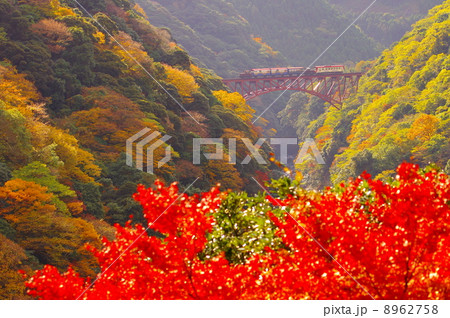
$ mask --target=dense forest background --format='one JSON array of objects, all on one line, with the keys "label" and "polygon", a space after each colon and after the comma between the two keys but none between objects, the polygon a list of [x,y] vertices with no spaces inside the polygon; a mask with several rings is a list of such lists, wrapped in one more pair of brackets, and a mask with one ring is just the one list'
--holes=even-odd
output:
[{"label": "dense forest background", "polygon": [[[131,198],[139,183],[150,187],[158,177],[168,183],[178,181],[182,190],[199,177],[189,194],[205,191],[218,183],[225,189],[255,193],[261,189],[251,178],[262,182],[285,174],[277,165],[263,166],[253,161],[247,166],[229,164],[225,161],[203,161],[200,166],[192,164],[192,139],[198,137],[249,138],[255,143],[259,137],[272,135],[315,139],[326,160],[325,167],[308,160],[296,168],[296,177],[304,187],[318,189],[342,182],[367,170],[377,179],[388,180],[401,162],[410,161],[425,166],[432,163],[450,171],[450,116],[449,109],[450,63],[449,59],[450,1],[380,1],[315,64],[345,63],[348,69],[366,72],[359,92],[345,103],[341,111],[330,107],[320,100],[301,93],[284,96],[255,126],[251,120],[277,97],[269,95],[248,105],[241,96],[227,92],[219,77],[235,76],[244,69],[280,65],[309,65],[353,20],[368,1],[296,1],[142,0],[79,0],[89,14],[69,0],[0,0],[0,299],[28,298],[19,269],[29,274],[47,263],[64,272],[70,264],[83,276],[94,277],[100,268],[97,259],[83,247],[87,243],[101,249],[101,236],[114,240],[116,223],[123,225],[132,217],[132,223],[146,224],[142,206]],[[172,136],[167,145],[171,147],[174,160],[151,175],[126,165],[125,141],[144,127]],[[260,204],[265,198],[249,199],[245,193],[228,200],[223,219],[242,208]],[[244,145],[238,144],[238,162],[247,156]],[[268,160],[273,150],[265,146],[261,154]],[[290,187],[281,181],[274,186],[282,189]],[[184,112],[175,100],[180,101],[189,112]],[[244,219],[254,227],[259,221]],[[223,233],[218,228],[214,233],[219,239]],[[164,154],[162,150],[155,155],[160,159]],[[229,247],[229,241],[216,243]]]},{"label": "dense forest background", "polygon": [[[159,26],[168,27],[179,43],[203,63],[223,77],[237,76],[240,71],[254,67],[293,66],[307,66],[311,64],[373,1],[331,0],[309,1],[287,0],[274,2],[265,0],[241,1],[204,0],[195,2],[178,0],[168,1],[158,1],[138,0],[152,22]],[[270,122],[265,132],[280,137],[298,136],[302,141],[309,137],[318,138],[328,161],[325,167],[307,165],[297,169],[304,177],[305,186],[320,189],[324,186],[356,176],[364,170],[367,162],[353,163],[354,158],[345,164],[346,168],[336,167],[338,157],[351,143],[348,138],[353,135],[352,121],[355,117],[348,117],[347,111],[335,112],[318,99],[302,93],[291,94],[287,92],[263,116]],[[360,61],[371,60],[402,39],[413,23],[426,15],[429,9],[443,2],[438,0],[420,1],[389,1],[379,0],[314,64],[345,64],[348,70],[366,71],[373,65]],[[397,158],[391,161],[391,153],[374,155],[380,162],[373,162],[366,168],[376,175],[391,170],[404,160],[414,158],[422,165],[426,160],[416,156],[413,144],[400,152],[393,148]],[[250,102],[257,115],[263,112],[280,94],[272,93]],[[353,154],[361,157],[372,156],[363,145]],[[436,155],[431,161],[446,166],[445,154]],[[445,43],[441,51],[429,53],[420,59],[432,58],[439,53],[447,53]],[[325,123],[327,117],[336,116],[347,122]],[[399,61],[393,60],[384,63],[382,67],[392,67]],[[290,158],[295,160],[298,149],[290,149]],[[438,31],[441,36],[447,31],[444,20],[443,30]],[[403,49],[403,41],[397,44],[397,51]],[[434,147],[444,148],[449,145],[444,142]],[[425,60],[418,64],[411,63],[424,68]],[[428,41],[435,35],[427,32]],[[389,121],[386,128],[395,124]],[[406,66],[412,61],[402,61]],[[384,94],[381,88],[376,94]],[[421,38],[413,39],[420,42]],[[391,54],[398,55],[400,51]],[[415,69],[409,72],[420,71]]]},{"label": "dense forest background", "polygon": [[[178,181],[184,188],[199,178],[190,192],[205,191],[219,182],[225,189],[258,191],[257,185],[248,181],[254,176],[262,180],[281,176],[278,167],[261,166],[254,162],[246,166],[231,165],[226,161],[205,161],[195,167],[192,163],[192,139],[198,137],[246,137],[256,141],[263,131],[250,122],[252,110],[239,95],[228,93],[216,75],[195,65],[187,53],[176,44],[167,30],[157,28],[149,23],[143,10],[133,2],[123,0],[79,1],[90,14],[77,7],[73,1],[41,0],[16,1],[0,0],[0,235],[2,247],[0,252],[2,279],[1,298],[22,298],[24,289],[17,268],[31,270],[48,263],[64,270],[70,263],[84,275],[94,275],[96,267],[92,254],[83,249],[86,242],[99,247],[101,236],[114,237],[114,223],[124,224],[132,216],[135,223],[143,222],[142,207],[131,198],[139,183],[149,186],[158,178],[169,182]],[[173,136],[168,144],[172,149],[174,160],[151,175],[126,165],[125,148],[127,139],[146,127]],[[237,156],[240,161],[247,155],[239,144]],[[184,112],[176,100],[183,104],[190,113]],[[162,150],[156,153],[156,160],[164,155]],[[268,160],[270,149],[264,149],[264,155]]]},{"label": "dense forest background", "polygon": [[[236,77],[243,70],[256,67],[268,67],[294,65],[308,65],[339,35],[337,30],[343,30],[351,23],[350,18],[345,17],[324,0],[316,1],[296,1],[292,0],[272,2],[263,0],[247,1],[230,1],[216,0],[190,1],[177,0],[171,1],[158,1],[138,0],[153,24],[169,28],[177,41],[193,56],[206,66],[214,70],[222,77]],[[375,58],[378,54],[375,41],[371,40],[358,28],[352,27],[318,63],[338,63]]]},{"label": "dense forest background", "polygon": [[[362,16],[358,20],[356,24],[364,33],[378,42],[384,47],[390,47],[393,43],[398,41],[402,38],[404,34],[410,30],[412,24],[424,17],[428,10],[437,5],[443,2],[440,0],[427,0],[423,1],[413,0],[398,0],[394,1],[386,0],[377,0],[370,9]],[[335,5],[335,8],[342,14],[351,18],[355,18],[374,1],[368,0],[328,0],[329,3]]]},{"label": "dense forest background", "polygon": [[[367,0],[360,1],[344,0],[321,0],[317,1],[297,0],[270,1],[266,0],[241,1],[235,0],[202,0],[198,1],[178,0],[137,0],[155,26],[168,28],[178,43],[202,64],[215,71],[219,76],[226,77],[236,76],[242,70],[257,67],[308,65],[374,1]],[[443,1],[438,0],[416,1],[401,0],[397,1],[379,0],[330,49],[316,64],[327,64],[353,62],[372,59],[378,56],[381,51],[400,39],[410,29],[412,24],[426,15],[429,9]]]},{"label": "dense forest background", "polygon": [[315,138],[326,157],[327,165],[321,167],[309,164],[299,167],[305,177],[305,184],[312,187],[320,187],[338,183],[367,171],[377,178],[385,180],[394,174],[395,167],[403,161],[408,161],[423,165],[433,163],[443,168],[450,168],[449,89],[449,52],[450,40],[449,1],[431,10],[428,17],[416,23],[410,32],[391,48],[383,52],[380,58],[373,62],[362,62],[356,65],[356,70],[369,70],[362,80],[359,92],[346,102],[342,110],[326,109],[321,101],[296,94],[289,102],[287,107],[279,115],[286,125],[296,127],[298,136]]}]

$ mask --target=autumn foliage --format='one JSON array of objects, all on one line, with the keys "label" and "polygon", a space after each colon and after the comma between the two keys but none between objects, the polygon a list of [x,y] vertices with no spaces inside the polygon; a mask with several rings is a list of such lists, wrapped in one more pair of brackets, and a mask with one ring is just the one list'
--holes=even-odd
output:
[{"label": "autumn foliage", "polygon": [[234,92],[235,93],[229,93],[225,91],[221,90],[222,91],[214,91],[213,93],[216,98],[222,103],[225,108],[233,110],[237,115],[240,118],[244,121],[250,121],[252,118],[255,112],[246,102],[243,96],[238,93]]},{"label": "autumn foliage", "polygon": [[168,82],[176,87],[179,93],[183,100],[183,101],[187,102],[192,101],[192,94],[199,89],[199,87],[195,80],[193,76],[187,73],[167,65],[164,65],[165,70],[167,77]]},{"label": "autumn foliage", "polygon": [[[269,187],[277,199],[258,192],[260,183],[278,177],[283,167],[272,158],[270,166],[255,164],[229,164],[234,154],[230,143],[224,145],[225,160],[202,160],[200,165],[192,164],[192,138],[237,138],[236,158],[239,163],[250,154],[244,138],[255,144],[259,137],[276,133],[263,118],[252,124],[255,112],[238,93],[226,92],[220,79],[214,73],[195,65],[189,54],[176,44],[169,30],[151,25],[142,9],[131,0],[79,1],[93,16],[87,15],[74,1],[48,0],[0,0],[0,299],[49,298],[66,299],[280,299],[377,298],[448,298],[448,285],[448,177],[433,170],[421,171],[415,166],[403,165],[394,181],[385,184],[365,177],[318,194],[300,189],[297,182],[286,178],[273,181]],[[310,161],[301,166],[303,182],[317,181],[313,175],[330,176],[334,185],[366,170],[381,180],[389,180],[398,164],[408,159],[423,166],[433,162],[449,171],[448,68],[448,0],[392,50],[386,52],[361,83],[360,93],[339,111],[328,111],[316,101],[305,102],[306,117],[292,103],[282,114],[282,122],[296,128],[298,134],[314,135],[332,167],[313,166]],[[126,158],[126,140],[145,128],[171,137],[167,144],[154,151],[155,166],[170,146],[173,160],[150,175],[128,165]],[[231,65],[243,69],[247,62],[283,61],[260,37],[237,46],[233,34],[226,42],[230,50],[213,49],[226,63],[216,63],[219,70]],[[187,193],[207,192],[201,196],[180,195],[176,184],[168,187],[157,181],[155,190],[140,186],[134,200],[132,196],[138,184],[152,185],[156,179],[168,181],[180,180],[181,189],[197,180]],[[204,25],[228,34],[215,19],[214,13]],[[262,146],[261,155],[268,160],[271,149]],[[27,272],[26,286],[19,270]],[[210,188],[220,182],[222,191]],[[243,53],[259,50],[257,56]],[[233,22],[232,32],[241,27]],[[214,152],[205,146],[205,153]],[[324,188],[316,182],[315,189]]]},{"label": "autumn foliage", "polygon": [[51,52],[55,53],[59,53],[64,50],[64,46],[68,44],[73,38],[67,26],[64,24],[55,20],[49,19],[43,19],[31,27],[32,32],[38,34],[44,38],[44,41],[48,46]]},{"label": "autumn foliage", "polygon": [[[97,1],[23,0],[18,1],[0,0],[0,299],[20,299],[29,298],[18,270],[33,271],[49,265],[65,272],[70,264],[83,277],[95,277],[99,269],[97,259],[83,246],[87,243],[101,249],[101,237],[115,238],[115,223],[125,225],[130,215],[134,216],[132,224],[145,224],[142,208],[131,196],[139,184],[151,185],[157,179],[169,181],[178,180],[184,186],[199,178],[192,192],[208,191],[217,181],[229,189],[240,190],[246,186],[245,181],[257,171],[270,169],[257,165],[240,170],[224,161],[207,166],[205,161],[200,165],[192,165],[192,139],[198,137],[219,138],[228,127],[254,139],[258,137],[252,124],[241,121],[237,114],[223,108],[212,92],[224,87],[217,75],[196,66],[190,56],[175,43],[170,32],[151,25],[142,9],[132,1]],[[126,141],[144,128],[172,137],[170,141],[154,152],[155,176],[129,166],[126,159]],[[172,161],[162,167],[156,167],[170,146]],[[142,161],[147,163],[147,150]],[[182,108],[189,109],[189,116]],[[93,16],[87,14],[80,4]]]},{"label": "autumn foliage", "polygon": [[266,248],[265,252],[251,255],[243,264],[230,264],[223,255],[213,257],[202,254],[207,242],[207,236],[216,226],[215,215],[227,194],[215,188],[201,196],[179,195],[176,184],[167,187],[158,181],[155,189],[140,187],[134,198],[142,204],[148,224],[164,235],[164,238],[149,236],[142,226],[116,226],[117,238],[113,241],[104,240],[104,248],[95,251],[102,271],[93,282],[85,279],[71,269],[61,275],[54,267],[47,266],[26,282],[30,295],[44,299],[353,299],[446,299],[450,296],[449,285],[449,224],[450,180],[448,176],[435,170],[422,171],[416,165],[404,164],[398,168],[396,179],[389,183],[375,181],[365,175],[349,183],[319,194],[297,189],[284,198],[277,199],[268,196],[265,204],[285,212],[285,216],[268,215],[278,228],[277,235],[283,242],[280,248]]}]

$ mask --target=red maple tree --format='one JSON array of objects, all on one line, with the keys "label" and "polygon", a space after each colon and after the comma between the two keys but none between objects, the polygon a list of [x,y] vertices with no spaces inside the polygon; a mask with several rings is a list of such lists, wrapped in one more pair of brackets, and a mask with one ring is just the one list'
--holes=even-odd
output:
[{"label": "red maple tree", "polygon": [[277,235],[282,238],[285,247],[278,250],[267,249],[265,253],[253,256],[244,264],[230,264],[223,255],[201,259],[199,255],[207,242],[206,234],[212,230],[215,223],[214,214],[226,194],[215,188],[201,196],[179,195],[176,184],[167,187],[158,181],[155,189],[140,188],[134,198],[143,205],[150,226],[166,236],[162,239],[149,235],[143,226],[117,226],[116,241],[105,241],[102,250],[93,250],[100,263],[102,273],[93,281],[81,277],[71,269],[62,274],[50,265],[39,271],[26,282],[30,294],[41,299],[371,299],[448,299],[450,295],[449,285],[449,227],[450,181],[447,175],[433,170],[424,173],[416,165],[404,164],[399,167],[396,179],[389,184],[376,181],[365,175],[345,185],[319,193],[303,193],[280,201],[272,198],[267,203],[277,205],[286,211],[286,218],[271,217],[279,229]]}]

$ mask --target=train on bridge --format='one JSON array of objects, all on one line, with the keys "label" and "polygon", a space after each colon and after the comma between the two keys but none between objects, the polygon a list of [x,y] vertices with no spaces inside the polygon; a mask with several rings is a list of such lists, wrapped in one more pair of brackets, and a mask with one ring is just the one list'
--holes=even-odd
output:
[{"label": "train on bridge", "polygon": [[345,65],[329,65],[327,66],[317,66],[313,69],[302,67],[294,67],[272,68],[262,68],[247,70],[240,74],[240,78],[245,79],[256,78],[279,77],[293,76],[297,77],[302,75],[307,76],[322,75],[326,75],[343,74],[345,71]]}]

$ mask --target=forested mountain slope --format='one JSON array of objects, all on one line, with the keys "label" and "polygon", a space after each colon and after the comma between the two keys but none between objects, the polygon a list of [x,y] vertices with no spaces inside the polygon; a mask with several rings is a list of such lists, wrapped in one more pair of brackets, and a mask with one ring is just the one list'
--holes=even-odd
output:
[{"label": "forested mountain slope", "polygon": [[[287,57],[289,64],[308,66],[351,24],[352,20],[344,16],[327,2],[323,0],[316,1],[300,0],[292,0],[274,1],[258,0],[250,1],[230,0],[243,17],[248,20],[253,33],[262,37],[273,47]],[[374,42],[370,39],[359,29],[353,26],[349,30],[317,61],[316,65],[325,64],[340,64],[350,61],[356,62],[362,60],[374,58],[380,53]]]},{"label": "forested mountain slope", "polygon": [[[93,275],[97,268],[96,261],[83,247],[85,243],[100,247],[100,236],[114,237],[113,223],[125,224],[131,214],[135,223],[143,222],[142,209],[132,198],[138,184],[151,185],[157,177],[168,182],[179,181],[184,188],[199,177],[191,192],[209,188],[220,182],[225,189],[258,188],[248,181],[252,176],[267,178],[268,167],[251,164],[244,167],[231,165],[226,160],[205,162],[195,167],[192,163],[192,138],[197,137],[247,137],[255,141],[262,132],[250,123],[252,110],[239,95],[225,93],[219,79],[196,66],[186,52],[179,48],[166,30],[156,28],[149,23],[142,9],[132,1],[122,0],[79,1],[89,12],[89,16],[72,1],[46,0],[0,0],[0,273],[0,298],[23,298],[24,287],[17,269],[27,270],[49,264],[65,270],[70,263],[84,275]],[[173,160],[161,168],[155,167],[155,175],[148,174],[126,165],[125,154],[126,140],[146,127],[173,137],[166,143],[172,148]],[[167,94],[184,104],[198,124]],[[164,150],[156,151],[155,159],[163,158]],[[239,149],[238,160],[247,155]]]},{"label": "forested mountain slope", "polygon": [[[308,103],[308,109],[298,110],[294,102],[283,112],[284,119],[296,127],[299,135],[303,137],[315,137],[327,159],[327,166],[320,167],[311,162],[304,163],[298,167],[304,175],[306,184],[319,188],[330,182],[337,183],[350,177],[354,177],[366,170],[373,175],[383,179],[392,174],[396,166],[404,161],[411,161],[424,166],[430,163],[435,163],[443,168],[449,164],[450,152],[450,90],[450,51],[450,0],[430,10],[429,16],[415,24],[413,30],[405,35],[402,40],[391,49],[387,50],[371,65],[360,64],[358,68],[370,68],[369,72],[364,76],[358,93],[346,102],[342,110],[330,108],[326,113],[320,103]],[[305,122],[305,114],[297,112],[306,112],[310,115],[309,120]],[[293,114],[296,110],[298,117]]]},{"label": "forested mountain slope", "polygon": [[[362,29],[366,34],[373,38],[381,44],[388,47],[393,43],[400,40],[405,33],[410,30],[412,24],[422,18],[427,14],[428,10],[437,5],[442,3],[442,0],[377,0],[366,14],[365,14],[357,21],[356,25]],[[334,4],[341,13],[355,18],[374,1],[372,0],[328,0],[329,3]]]},{"label": "forested mountain slope", "polygon": [[[175,0],[138,0],[154,25],[168,27],[178,42],[203,64],[214,70],[222,77],[235,77],[243,70],[255,67],[309,65],[336,39],[367,6],[343,1],[327,1],[287,0],[279,1],[257,0],[248,1],[234,0],[205,0],[197,1]],[[377,4],[359,19],[357,26],[352,27],[330,47],[328,51],[314,64],[345,64],[350,68],[360,61],[373,59],[411,28],[411,24],[424,16],[435,0],[429,0],[424,4],[414,0],[407,11],[404,2],[382,1],[382,6]],[[274,106],[264,113],[264,117],[269,120],[269,128],[279,137],[292,137],[294,133],[291,124],[281,125],[276,115],[287,105],[291,93],[287,92]],[[280,95],[273,93],[249,102],[260,115]]]},{"label": "forested mountain slope", "polygon": [[[308,65],[373,1],[365,0],[321,0],[317,1],[297,0],[270,1],[264,0],[241,1],[237,0],[201,0],[197,1],[179,0],[138,0],[154,25],[169,28],[178,42],[193,56],[223,77],[235,76],[241,70],[261,66],[294,65]],[[411,28],[411,24],[424,17],[429,9],[443,1],[439,0],[413,1],[402,0],[396,1],[378,0],[369,11],[358,20],[355,27],[351,27],[341,39],[334,44],[318,63],[328,64],[373,59],[386,47],[397,41]]]},{"label": "forested mountain slope", "polygon": [[[154,25],[168,27],[179,42],[188,52],[213,69],[222,77],[238,74],[242,70],[254,67],[268,67],[280,65],[309,65],[351,22],[323,0],[315,1],[299,0],[269,1],[264,0],[244,1],[205,0],[195,1],[178,0],[164,1],[138,0]],[[340,63],[375,58],[379,53],[374,42],[353,26],[348,32],[318,63]]]},{"label": "forested mountain slope", "polygon": [[246,21],[229,1],[213,0],[188,1],[184,0],[162,1],[140,0],[138,2],[146,12],[151,22],[155,25],[169,28],[177,42],[181,44],[192,56],[197,58],[199,62],[214,70],[223,77],[236,76],[240,70],[254,67],[286,64],[285,60],[280,53],[275,51],[253,35],[250,24]]}]

